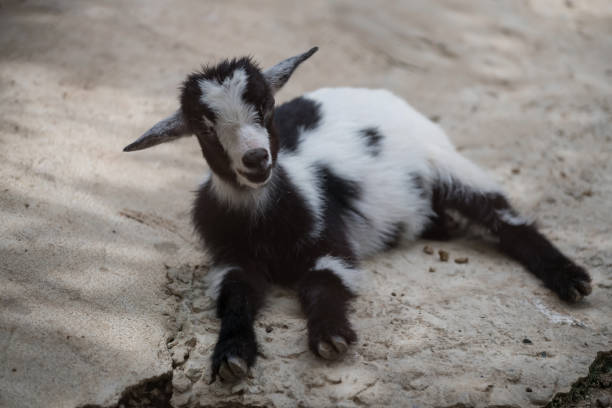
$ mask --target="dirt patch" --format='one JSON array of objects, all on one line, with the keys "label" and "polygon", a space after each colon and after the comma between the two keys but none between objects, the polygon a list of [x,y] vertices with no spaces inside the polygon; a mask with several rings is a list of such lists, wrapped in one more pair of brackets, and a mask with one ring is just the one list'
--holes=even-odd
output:
[{"label": "dirt patch", "polygon": [[[147,379],[136,385],[129,387],[122,393],[118,403],[103,408],[172,408],[170,402],[172,395],[172,372],[152,379]],[[102,408],[101,406],[88,404],[78,408]]]},{"label": "dirt patch", "polygon": [[612,351],[598,353],[594,362],[590,365],[588,375],[579,379],[572,385],[571,390],[567,393],[558,393],[546,406],[546,408],[588,408],[592,407],[603,408],[610,406],[610,402],[612,398]]}]

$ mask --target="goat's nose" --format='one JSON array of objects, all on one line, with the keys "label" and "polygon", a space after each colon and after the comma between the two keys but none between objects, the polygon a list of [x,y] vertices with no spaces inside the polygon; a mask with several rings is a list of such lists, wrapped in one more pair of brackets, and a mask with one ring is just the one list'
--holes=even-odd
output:
[{"label": "goat's nose", "polygon": [[248,168],[253,169],[263,169],[266,167],[268,160],[268,153],[266,149],[262,148],[256,148],[247,151],[243,156],[242,159],[243,164]]}]

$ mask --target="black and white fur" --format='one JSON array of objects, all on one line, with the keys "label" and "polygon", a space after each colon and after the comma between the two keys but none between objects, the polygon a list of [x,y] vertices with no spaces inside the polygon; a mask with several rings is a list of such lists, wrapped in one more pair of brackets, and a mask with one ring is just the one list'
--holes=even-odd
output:
[{"label": "black and white fur", "polygon": [[262,72],[250,58],[227,60],[189,76],[182,87],[180,110],[161,122],[124,150],[137,150],[195,133],[211,171],[199,189],[193,210],[193,222],[212,256],[213,266],[208,274],[210,295],[216,300],[221,329],[212,359],[212,377],[229,381],[244,377],[256,359],[257,347],[253,324],[269,285],[273,283],[296,289],[308,322],[308,346],[317,356],[327,359],[338,359],[357,338],[347,317],[347,302],[365,287],[358,265],[361,259],[409,239],[447,237],[447,211],[452,210],[487,228],[496,238],[502,252],[517,260],[566,301],[576,301],[591,292],[590,275],[555,248],[532,224],[517,214],[492,178],[456,151],[442,129],[389,91],[352,88],[329,88],[316,90],[275,108],[274,96],[300,64],[318,49],[314,48]]}]

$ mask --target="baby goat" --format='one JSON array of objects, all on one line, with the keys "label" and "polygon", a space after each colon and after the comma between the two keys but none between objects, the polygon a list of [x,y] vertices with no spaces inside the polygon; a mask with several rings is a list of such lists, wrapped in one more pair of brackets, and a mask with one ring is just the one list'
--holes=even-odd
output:
[{"label": "baby goat", "polygon": [[483,226],[496,237],[501,251],[516,260],[565,300],[573,303],[591,292],[590,277],[584,269],[571,261],[513,209],[502,191],[485,172],[459,154],[440,128],[389,91],[352,88],[321,88],[275,108],[274,94],[285,84],[298,65],[317,51],[316,47],[263,71],[249,58],[227,60],[189,75],[182,87],[179,111],[161,121],[124,150],[134,151],[195,133],[211,172],[198,191],[193,210],[193,222],[211,254],[210,288],[222,326],[212,358],[212,382],[218,375],[227,382],[243,378],[256,359],[257,347],[253,323],[271,282],[296,289],[308,322],[308,344],[313,353],[325,359],[338,359],[357,338],[347,317],[347,303],[357,292],[360,275],[358,264],[363,257],[393,246],[405,239],[448,237],[447,210],[452,210]]}]

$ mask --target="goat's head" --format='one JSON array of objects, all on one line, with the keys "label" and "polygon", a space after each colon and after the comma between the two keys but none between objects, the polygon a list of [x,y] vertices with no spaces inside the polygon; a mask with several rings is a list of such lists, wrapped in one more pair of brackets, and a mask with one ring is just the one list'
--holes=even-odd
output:
[{"label": "goat's head", "polygon": [[214,66],[202,68],[202,71],[191,74],[183,84],[181,96],[181,107],[176,113],[159,122],[134,142],[126,147],[124,151],[140,150],[184,136],[192,134],[196,135],[206,159],[212,171],[223,180],[241,188],[256,188],[265,184],[269,179],[274,167],[278,150],[278,140],[272,123],[274,107],[274,94],[284,85],[298,65],[317,51],[317,46],[304,53],[287,59],[268,69],[263,71],[249,58],[226,60]]}]

